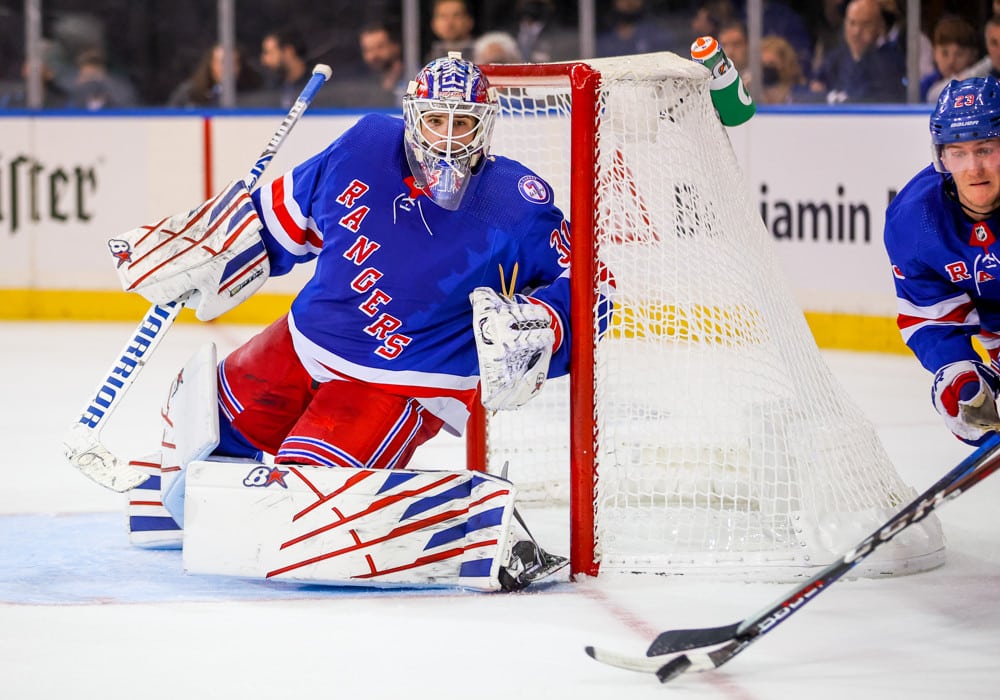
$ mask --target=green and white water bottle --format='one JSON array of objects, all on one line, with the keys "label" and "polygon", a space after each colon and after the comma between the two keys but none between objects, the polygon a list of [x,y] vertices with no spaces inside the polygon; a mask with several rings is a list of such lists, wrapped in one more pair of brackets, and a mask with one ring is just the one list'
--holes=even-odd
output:
[{"label": "green and white water bottle", "polygon": [[717,40],[710,36],[704,36],[697,39],[691,46],[691,56],[693,60],[703,65],[711,71],[713,77],[710,86],[711,99],[722,124],[726,126],[737,126],[749,120],[755,113],[755,105],[731,61],[726,55]]}]

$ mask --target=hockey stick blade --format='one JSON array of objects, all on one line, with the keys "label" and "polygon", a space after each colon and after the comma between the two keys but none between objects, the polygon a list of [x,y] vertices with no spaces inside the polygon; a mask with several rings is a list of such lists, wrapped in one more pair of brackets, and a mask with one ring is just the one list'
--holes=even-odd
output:
[{"label": "hockey stick blade", "polygon": [[[656,672],[656,674],[661,683],[666,683],[692,668],[692,660],[685,654],[681,654],[659,668]],[[696,670],[708,670],[706,668]]]},{"label": "hockey stick blade", "polygon": [[716,668],[726,663],[786,620],[873,552],[909,526],[924,519],[941,504],[955,498],[1000,469],[1000,435],[993,435],[985,443],[918,497],[900,510],[882,526],[849,551],[791,592],[757,613],[737,623],[720,627],[673,630],[659,634],[650,646],[645,657],[631,657],[590,647],[585,648],[588,655],[599,661],[630,670],[654,673],[664,683],[687,671],[702,671]]},{"label": "hockey stick blade", "polygon": [[[587,646],[584,651],[592,658],[604,664],[628,670],[655,675],[664,684],[688,671],[703,671],[716,667],[708,655],[696,656],[692,659],[689,655],[684,653],[664,656],[643,657],[623,654],[592,646]],[[696,665],[695,661],[701,662]]]},{"label": "hockey stick blade", "polygon": [[625,654],[593,646],[586,646],[585,651],[590,657],[602,663],[627,670],[648,673],[656,673],[666,662],[661,658],[647,657]]},{"label": "hockey stick blade", "polygon": [[[64,452],[69,462],[89,478],[104,487],[117,492],[126,492],[145,482],[149,476],[131,468],[103,445],[100,440],[101,430],[139,374],[193,292],[187,292],[174,301],[161,305],[153,304],[112,366],[78,420],[71,427],[64,439]],[[326,64],[317,64],[310,79],[250,170],[244,181],[248,189],[252,189],[316,94],[333,72]]]},{"label": "hockey stick blade", "polygon": [[739,630],[740,622],[720,627],[679,630],[673,630],[660,633],[647,650],[646,654],[650,657],[673,653],[722,644],[732,640]]}]

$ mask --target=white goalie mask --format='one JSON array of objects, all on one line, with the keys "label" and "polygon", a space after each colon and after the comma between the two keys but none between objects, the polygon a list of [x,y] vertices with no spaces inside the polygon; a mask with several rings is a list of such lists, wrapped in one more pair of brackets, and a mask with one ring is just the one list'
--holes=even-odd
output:
[{"label": "white goalie mask", "polygon": [[497,110],[496,96],[480,69],[472,63],[461,59],[459,52],[451,52],[447,58],[437,59],[426,65],[410,84],[403,99],[404,130],[404,147],[409,167],[418,185],[438,205],[447,210],[457,210],[471,179],[487,157]]}]

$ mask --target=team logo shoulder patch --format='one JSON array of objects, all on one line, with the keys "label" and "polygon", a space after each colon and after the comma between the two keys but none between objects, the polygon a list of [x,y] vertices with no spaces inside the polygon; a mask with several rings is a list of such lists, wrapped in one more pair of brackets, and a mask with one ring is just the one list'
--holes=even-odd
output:
[{"label": "team logo shoulder patch", "polygon": [[538,204],[546,204],[551,201],[551,192],[546,184],[539,177],[532,175],[526,175],[521,178],[518,183],[518,190],[523,198],[528,201]]}]

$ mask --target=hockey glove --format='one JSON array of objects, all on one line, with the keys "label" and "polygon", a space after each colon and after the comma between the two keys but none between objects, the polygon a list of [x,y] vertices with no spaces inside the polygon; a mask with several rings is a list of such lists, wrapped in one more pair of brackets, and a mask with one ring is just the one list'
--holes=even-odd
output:
[{"label": "hockey glove", "polygon": [[246,186],[242,181],[234,181],[216,197],[203,203],[194,209],[163,220],[156,225],[140,227],[109,241],[108,246],[115,260],[123,289],[140,294],[153,304],[165,304],[193,291],[195,295],[186,305],[195,309],[198,320],[206,321],[215,318],[243,302],[258,290],[268,278],[271,266],[260,233],[263,225],[255,210]]},{"label": "hockey glove", "polygon": [[932,390],[932,397],[935,408],[943,417],[947,427],[961,440],[971,443],[976,443],[989,433],[1000,429],[1000,416],[995,402],[1000,391],[1000,375],[989,366],[979,362],[966,360],[945,365],[935,375]]},{"label": "hockey glove", "polygon": [[555,339],[551,316],[545,308],[536,304],[522,302],[525,298],[518,295],[511,299],[499,295],[490,288],[479,287],[470,294],[473,310],[473,328],[479,361],[483,404],[489,410],[500,410],[518,408],[539,393],[546,379]]}]

